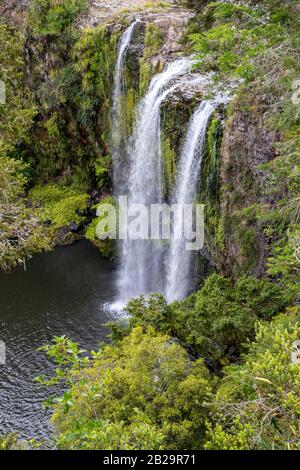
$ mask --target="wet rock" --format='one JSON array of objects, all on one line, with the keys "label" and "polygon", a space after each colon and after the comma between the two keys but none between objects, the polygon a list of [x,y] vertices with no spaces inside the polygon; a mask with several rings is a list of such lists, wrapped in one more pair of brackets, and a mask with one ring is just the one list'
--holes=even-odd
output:
[{"label": "wet rock", "polygon": [[69,225],[61,228],[57,231],[55,236],[54,243],[57,246],[64,246],[73,244],[76,241],[82,238],[82,234],[80,232],[76,231],[71,231],[71,226],[72,224]]},{"label": "wet rock", "polygon": [[[274,199],[267,196],[264,191],[266,175],[259,166],[274,159],[277,155],[275,143],[280,141],[280,135],[274,131],[270,131],[266,121],[265,104],[249,94],[243,98],[245,102],[240,105],[236,101],[233,115],[226,121],[222,143],[221,152],[220,184],[222,188],[222,195],[220,203],[221,217],[226,221],[226,249],[217,261],[217,267],[220,272],[236,277],[242,274],[252,274],[256,276],[264,276],[266,260],[269,252],[268,241],[263,231],[262,223],[255,219],[247,221],[240,216],[244,208],[248,208],[256,204],[261,206],[274,204]],[[244,233],[252,235],[253,247],[249,248],[250,244],[247,238],[243,237]]]},{"label": "wet rock", "polygon": [[166,102],[171,103],[175,106],[176,104],[181,103],[185,103],[190,104],[194,102],[201,102],[204,91],[203,82],[199,78],[199,74],[190,74],[183,77],[184,78],[177,80],[178,87],[166,97]]},{"label": "wet rock", "polygon": [[90,200],[91,203],[96,202],[98,202],[99,201],[101,197],[101,194],[98,189],[94,189],[89,192]]},{"label": "wet rock", "polygon": [[69,227],[69,229],[72,233],[76,233],[78,231],[79,227],[79,225],[74,222],[71,222],[69,225],[68,229]]}]

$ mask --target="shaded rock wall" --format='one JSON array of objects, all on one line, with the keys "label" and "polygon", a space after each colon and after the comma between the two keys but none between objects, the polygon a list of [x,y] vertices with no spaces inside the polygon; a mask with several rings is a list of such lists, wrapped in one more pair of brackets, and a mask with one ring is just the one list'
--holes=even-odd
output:
[{"label": "shaded rock wall", "polygon": [[236,98],[225,114],[217,116],[219,128],[215,122],[208,133],[207,153],[204,159],[200,192],[200,201],[206,204],[207,219],[206,224],[206,242],[207,254],[218,272],[235,277],[244,274],[252,274],[256,276],[263,276],[265,272],[265,263],[269,250],[268,240],[264,233],[263,224],[257,214],[257,207],[263,208],[264,204],[270,205],[274,203],[264,192],[266,173],[260,169],[260,165],[268,162],[276,157],[275,143],[281,139],[277,132],[268,130],[266,119],[266,106],[254,96],[248,93]]},{"label": "shaded rock wall", "polygon": [[1,0],[0,5],[0,18],[2,18],[9,23],[14,27],[20,27],[23,25],[27,15],[27,11],[29,6],[30,0]]}]

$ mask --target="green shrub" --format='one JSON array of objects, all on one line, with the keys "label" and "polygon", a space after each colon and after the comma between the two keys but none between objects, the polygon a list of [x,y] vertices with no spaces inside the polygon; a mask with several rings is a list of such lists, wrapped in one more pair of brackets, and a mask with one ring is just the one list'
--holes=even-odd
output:
[{"label": "green shrub", "polygon": [[[144,330],[138,326],[121,342],[114,346],[106,346],[89,361],[78,361],[78,347],[74,353],[74,366],[67,375],[72,381],[71,387],[55,404],[52,420],[57,432],[56,443],[60,449],[120,449],[124,450],[155,449],[191,449],[200,447],[203,436],[204,422],[207,416],[204,404],[211,391],[209,374],[201,360],[192,362],[183,348],[167,336],[155,334],[153,329]],[[55,344],[47,350],[52,359],[57,349],[60,367],[62,365],[60,344]],[[74,350],[73,346],[68,351]]]},{"label": "green shrub", "polygon": [[193,349],[195,354],[199,354],[224,363],[238,358],[243,344],[249,338],[253,338],[256,323],[258,319],[269,320],[285,306],[286,302],[283,298],[283,290],[276,285],[266,280],[259,280],[252,277],[242,277],[235,283],[228,278],[214,274],[207,278],[202,289],[184,301],[168,305],[162,296],[156,295],[151,297],[147,301],[143,298],[132,300],[126,309],[131,316],[129,322],[131,327],[138,325],[151,325],[158,331],[174,335],[182,340]]},{"label": "green shrub", "polygon": [[232,3],[211,2],[201,14],[197,16],[198,24],[194,23],[189,36],[194,51],[199,53],[199,66],[203,71],[211,68],[219,73],[224,80],[227,76],[240,77],[248,81],[253,80],[256,76],[258,58],[268,53],[269,49],[283,42],[286,34],[283,25],[279,24],[277,20],[268,18],[263,9],[259,8],[254,9],[249,7]]},{"label": "green shrub", "polygon": [[86,218],[81,213],[87,206],[88,195],[83,193],[79,193],[74,189],[70,187],[65,187],[53,184],[50,184],[46,186],[38,186],[32,189],[29,196],[37,203],[42,203],[43,206],[40,210],[40,217],[42,221],[50,221],[53,230],[63,227],[73,222],[79,224]]},{"label": "green shrub", "polygon": [[31,3],[29,13],[29,21],[36,35],[43,36],[59,36],[71,27],[79,14],[87,10],[88,4],[86,0],[33,0]]},{"label": "green shrub", "polygon": [[208,425],[208,431],[206,449],[223,450],[250,450],[257,449],[264,450],[269,449],[300,450],[298,429],[300,420],[300,398],[299,394],[300,372],[299,364],[291,362],[291,354],[294,342],[300,338],[299,309],[294,308],[275,318],[270,324],[259,324],[255,342],[250,345],[249,351],[243,358],[244,363],[240,365],[227,367],[219,389],[211,405],[211,419]]},{"label": "green shrub", "polygon": [[283,285],[285,290],[284,293],[285,297],[290,301],[299,298],[300,294],[300,284],[299,280],[300,266],[300,229],[299,225],[292,225],[287,232],[287,238],[282,240],[273,250],[273,255],[268,258],[268,274],[274,278]]},{"label": "green shrub", "polygon": [[145,46],[144,57],[150,57],[156,54],[159,50],[162,45],[163,40],[162,35],[161,29],[157,26],[152,23],[148,23],[146,26],[145,39]]},{"label": "green shrub", "polygon": [[95,162],[94,164],[95,172],[95,176],[99,190],[103,190],[111,187],[112,160],[110,156],[105,156]]}]

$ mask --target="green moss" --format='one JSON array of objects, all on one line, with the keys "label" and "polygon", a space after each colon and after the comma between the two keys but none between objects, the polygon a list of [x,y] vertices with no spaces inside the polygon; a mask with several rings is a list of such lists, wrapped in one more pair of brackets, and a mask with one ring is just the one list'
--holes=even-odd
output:
[{"label": "green moss", "polygon": [[148,23],[146,26],[145,35],[145,43],[144,58],[148,58],[157,54],[159,50],[162,45],[163,41],[162,33],[160,28],[152,23]]},{"label": "green moss", "polygon": [[[93,220],[87,228],[85,234],[85,238],[92,242],[99,250],[101,254],[105,257],[110,260],[115,260],[117,255],[116,252],[116,240],[108,238],[104,240],[100,240],[97,235],[97,227],[99,223],[103,220],[103,215],[93,218]],[[98,206],[109,204],[115,207],[116,202],[113,196],[109,196],[104,198]]]},{"label": "green moss", "polygon": [[226,251],[225,250],[226,245],[225,242],[224,229],[222,224],[221,221],[218,222],[216,233],[216,245],[218,249],[222,252]]},{"label": "green moss", "polygon": [[42,204],[39,213],[41,221],[51,221],[51,229],[55,231],[59,228],[64,227],[72,222],[79,224],[84,220],[84,216],[80,215],[80,214],[87,206],[88,195],[79,193],[72,188],[59,186],[57,185],[51,184],[47,186],[37,186],[30,191],[30,196],[35,203]]},{"label": "green moss", "polygon": [[151,66],[148,61],[144,58],[143,57],[140,61],[140,82],[139,89],[140,97],[143,97],[146,93],[147,90],[149,86],[149,84],[153,74]]},{"label": "green moss", "polygon": [[209,170],[207,170],[207,188],[209,196],[211,200],[217,200],[219,196],[219,184],[220,156],[221,130],[220,126],[220,122],[217,118],[213,118],[210,123],[208,128],[207,135],[207,151],[206,155],[209,162]]},{"label": "green moss", "polygon": [[162,139],[162,147],[164,166],[164,174],[165,190],[168,195],[170,195],[174,186],[175,182],[176,172],[176,161],[177,157],[176,152],[172,147],[169,139],[163,136]]},{"label": "green moss", "polygon": [[216,117],[213,117],[209,124],[207,132],[205,152],[202,163],[201,178],[198,197],[201,202],[205,204],[206,229],[207,237],[207,242],[213,251],[215,246],[217,250],[224,249],[224,238],[223,227],[220,218],[220,183],[219,176],[221,157],[220,151],[222,132],[220,120]]}]

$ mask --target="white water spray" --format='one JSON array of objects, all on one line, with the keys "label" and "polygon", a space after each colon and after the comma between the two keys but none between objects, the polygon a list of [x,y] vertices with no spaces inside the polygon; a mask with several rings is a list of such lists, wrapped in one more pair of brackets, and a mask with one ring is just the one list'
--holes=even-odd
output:
[{"label": "white water spray", "polygon": [[[183,207],[183,204],[192,203],[196,195],[204,149],[206,132],[209,120],[214,110],[214,106],[209,102],[203,101],[193,115],[189,125],[187,136],[181,154],[175,188],[173,195],[173,202]],[[182,229],[181,224],[175,222],[173,235],[170,246],[166,268],[167,273],[166,299],[170,302],[177,300],[181,300],[186,297],[193,288],[192,269],[192,260],[196,253],[190,251],[186,251],[185,247],[186,241],[184,237],[180,237]]]},{"label": "white water spray", "polygon": [[[127,195],[129,213],[134,204],[142,204],[149,208],[151,204],[161,204],[164,200],[163,158],[162,158],[160,121],[161,105],[164,101],[178,86],[178,78],[189,73],[191,62],[185,58],[177,60],[166,67],[165,71],[152,79],[148,92],[138,107],[134,133],[130,139],[124,133],[124,94],[125,90],[124,75],[124,66],[127,52],[135,30],[141,20],[136,20],[124,33],[119,44],[115,75],[112,115],[112,139],[114,170],[114,192],[116,196]],[[162,292],[171,301],[184,298],[191,290],[192,282],[192,261],[193,253],[185,250],[185,238],[177,239],[176,234],[182,228],[175,224],[173,237],[168,248],[159,241],[125,239],[120,245],[119,298],[113,307],[119,309],[125,306],[129,300],[142,294],[146,295],[152,292]],[[181,155],[175,189],[173,193],[172,202],[180,205],[192,202],[196,192],[199,176],[207,126],[214,107],[208,102],[203,102],[195,112],[190,122],[187,136]],[[147,225],[148,221],[141,221],[141,225]]]},{"label": "white water spray", "polygon": [[[180,59],[168,65],[165,71],[158,75],[152,80],[147,94],[140,104],[134,133],[128,150],[130,157],[130,172],[128,184],[128,210],[134,203],[143,204],[148,207],[152,204],[160,204],[163,199],[163,169],[161,143],[160,118],[160,112],[161,104],[176,87],[176,79],[189,71],[190,65],[188,59]],[[150,240],[129,240],[123,241],[119,282],[120,296],[120,301],[125,305],[131,298],[152,292],[163,292],[164,275],[163,270],[163,249],[161,243]]]},{"label": "white water spray", "polygon": [[123,139],[127,137],[123,135],[123,120],[125,116],[123,106],[123,98],[125,90],[124,70],[124,66],[127,52],[132,40],[133,35],[137,26],[142,22],[137,18],[126,30],[121,37],[118,48],[117,60],[115,69],[113,94],[112,113],[111,119],[112,123],[111,127],[112,135],[113,173],[114,171],[114,191],[116,195],[124,192],[126,185],[126,179],[124,175],[125,171],[124,167],[126,162],[126,156],[123,151],[124,145]]}]

